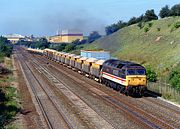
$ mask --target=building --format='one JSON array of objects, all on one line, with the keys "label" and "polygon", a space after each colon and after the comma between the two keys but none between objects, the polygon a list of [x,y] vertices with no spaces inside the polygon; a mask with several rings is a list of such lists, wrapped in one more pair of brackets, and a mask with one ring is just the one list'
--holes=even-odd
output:
[{"label": "building", "polygon": [[25,37],[21,35],[17,34],[11,34],[7,35],[4,35],[2,36],[8,39],[8,40],[14,44],[18,42],[20,39],[24,39]]},{"label": "building", "polygon": [[61,43],[62,42],[62,38],[61,35],[57,35],[53,36],[47,37],[48,42],[55,43]]},{"label": "building", "polygon": [[95,58],[101,60],[107,60],[111,58],[110,53],[109,51],[102,51],[104,50],[100,51],[88,50],[81,50],[81,56],[88,58]]},{"label": "building", "polygon": [[78,39],[81,40],[83,40],[83,34],[79,32],[75,31],[65,30],[64,29],[61,33],[55,36],[52,36],[48,38],[48,41],[52,43],[70,43]]}]

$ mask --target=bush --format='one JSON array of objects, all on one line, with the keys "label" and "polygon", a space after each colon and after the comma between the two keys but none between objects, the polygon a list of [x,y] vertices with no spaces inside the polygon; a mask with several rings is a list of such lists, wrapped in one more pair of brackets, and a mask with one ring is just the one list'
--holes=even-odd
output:
[{"label": "bush", "polygon": [[174,24],[171,29],[170,32],[172,32],[179,28],[180,26],[180,22],[179,21],[175,23]]},{"label": "bush", "polygon": [[146,69],[147,79],[151,82],[156,82],[157,80],[157,74],[155,72],[151,67],[147,67]]},{"label": "bush", "polygon": [[153,23],[151,22],[147,24],[149,25],[147,26],[152,27]]},{"label": "bush", "polygon": [[12,53],[13,47],[9,40],[6,39],[8,38],[0,37],[0,54],[1,56],[5,56],[10,57]]},{"label": "bush", "polygon": [[144,32],[148,32],[149,30],[148,26],[147,28],[146,26],[144,29]]},{"label": "bush", "polygon": [[180,66],[179,68],[175,68],[170,74],[169,77],[169,81],[172,86],[173,87],[179,90],[180,90]]},{"label": "bush", "polygon": [[144,27],[142,22],[140,22],[136,25],[141,29]]},{"label": "bush", "polygon": [[168,24],[168,27],[172,26],[170,25],[172,24]]},{"label": "bush", "polygon": [[175,23],[174,26],[176,29],[180,27],[180,21],[179,21]]},{"label": "bush", "polygon": [[16,89],[12,87],[8,87],[6,88],[0,88],[0,98],[1,96],[0,105],[0,129],[4,129],[6,125],[10,123],[14,118],[16,115],[20,110],[20,108],[18,104],[16,99],[17,95],[16,93]]},{"label": "bush", "polygon": [[160,31],[162,29],[159,27],[158,26],[157,31]]},{"label": "bush", "polygon": [[64,51],[67,52],[74,50],[75,50],[75,47],[77,47],[73,44],[68,44],[67,46],[66,44]]}]

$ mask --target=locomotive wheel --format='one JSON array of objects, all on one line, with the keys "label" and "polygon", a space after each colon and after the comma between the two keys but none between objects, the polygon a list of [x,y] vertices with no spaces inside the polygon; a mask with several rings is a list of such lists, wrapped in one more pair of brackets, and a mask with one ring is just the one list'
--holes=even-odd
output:
[{"label": "locomotive wheel", "polygon": [[129,96],[129,92],[127,91],[125,91],[125,95],[128,96]]},{"label": "locomotive wheel", "polygon": [[120,87],[120,93],[124,93],[123,94],[125,93],[125,89],[122,87]]}]

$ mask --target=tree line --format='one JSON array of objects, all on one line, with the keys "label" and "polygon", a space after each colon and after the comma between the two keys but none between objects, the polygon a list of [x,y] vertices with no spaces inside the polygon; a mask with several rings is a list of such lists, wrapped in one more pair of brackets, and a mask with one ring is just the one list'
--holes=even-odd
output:
[{"label": "tree line", "polygon": [[[120,29],[124,28],[124,27],[138,23],[139,23],[139,27],[143,22],[147,22],[153,20],[158,20],[158,16],[155,14],[154,9],[150,9],[152,10],[147,10],[145,13],[138,17],[134,17],[130,18],[131,19],[127,22],[123,22],[121,19],[119,22],[113,24],[106,27],[105,28],[106,35],[109,35],[119,30]],[[177,5],[172,6],[170,9],[168,5],[167,5],[164,7],[162,7],[159,13],[160,18],[163,18],[171,16],[180,16],[180,4],[175,4]]]},{"label": "tree line", "polygon": [[78,39],[74,41],[71,43],[64,43],[56,44],[52,44],[49,42],[48,41],[46,38],[39,38],[39,40],[33,41],[25,41],[21,40],[16,44],[19,45],[23,45],[27,47],[36,48],[42,49],[49,48],[55,49],[55,50],[68,52],[74,50],[78,47],[79,47],[79,45],[91,43],[96,40],[100,38],[101,36],[97,31],[93,31],[93,32],[89,34],[90,35],[85,38],[86,39],[80,40]]},{"label": "tree line", "polygon": [[23,45],[27,47],[33,48],[37,48],[42,49],[49,48],[50,44],[51,43],[47,41],[47,39],[42,37],[42,38],[37,39],[39,40],[33,41],[25,41],[21,40],[17,42],[17,45]]},{"label": "tree line", "polygon": [[13,48],[13,46],[9,40],[7,40],[7,38],[1,36],[0,39],[0,57],[5,57],[3,56],[10,57],[11,56]]}]

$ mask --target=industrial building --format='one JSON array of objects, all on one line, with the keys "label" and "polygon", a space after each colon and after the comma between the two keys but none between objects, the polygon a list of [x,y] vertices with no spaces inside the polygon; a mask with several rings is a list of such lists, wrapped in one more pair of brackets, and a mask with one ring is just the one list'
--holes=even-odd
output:
[{"label": "industrial building", "polygon": [[87,50],[81,50],[81,56],[88,58],[95,58],[101,60],[107,60],[111,58],[110,53],[109,51],[101,51]]},{"label": "industrial building", "polygon": [[24,39],[25,37],[21,35],[17,34],[10,34],[8,35],[4,35],[2,36],[8,39],[6,40],[8,40],[14,44],[17,43],[20,39]]},{"label": "industrial building", "polygon": [[76,39],[82,40],[83,38],[83,34],[79,32],[76,31],[64,30],[59,34],[54,36],[49,37],[48,40],[49,42],[54,43],[71,43],[73,41],[78,40]]}]

